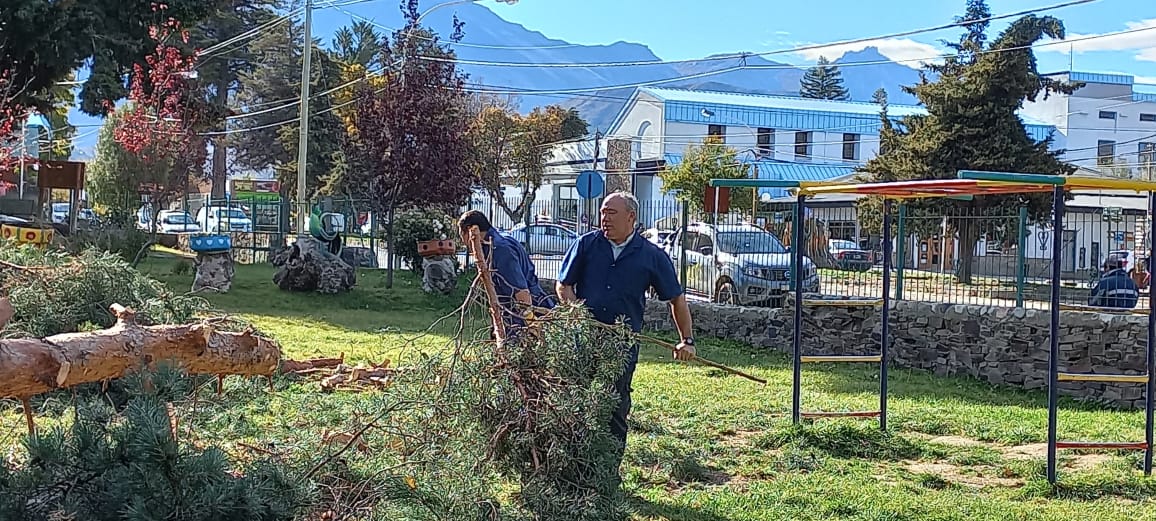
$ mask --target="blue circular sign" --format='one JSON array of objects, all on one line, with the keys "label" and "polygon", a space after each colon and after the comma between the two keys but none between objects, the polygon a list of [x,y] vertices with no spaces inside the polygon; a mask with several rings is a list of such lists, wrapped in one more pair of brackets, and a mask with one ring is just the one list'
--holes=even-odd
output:
[{"label": "blue circular sign", "polygon": [[576,187],[579,197],[586,199],[590,199],[598,197],[602,194],[605,187],[604,181],[602,177],[597,171],[592,170],[588,170],[580,173],[577,178],[576,183]]}]

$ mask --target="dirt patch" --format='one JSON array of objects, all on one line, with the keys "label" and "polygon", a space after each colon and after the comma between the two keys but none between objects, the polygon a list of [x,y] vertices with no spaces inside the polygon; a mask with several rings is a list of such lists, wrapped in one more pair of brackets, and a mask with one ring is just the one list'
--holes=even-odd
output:
[{"label": "dirt patch", "polygon": [[928,442],[955,447],[972,447],[991,446],[981,441],[968,438],[956,436],[938,436],[927,439]]},{"label": "dirt patch", "polygon": [[[1062,453],[1059,458],[1059,466],[1076,469],[1087,469],[1099,466],[1112,461],[1115,455],[1103,453],[1083,454]],[[1045,459],[1047,455],[1047,443],[1042,443],[1007,447],[996,446],[995,449],[1000,451],[1006,458],[1016,460],[1026,460]]]},{"label": "dirt patch", "polygon": [[1000,469],[990,466],[970,466],[963,468],[949,463],[937,462],[930,463],[924,462],[905,461],[901,463],[904,469],[914,474],[929,474],[937,476],[951,483],[976,488],[1001,487],[1019,487],[1023,485],[1023,480],[1003,476]]},{"label": "dirt patch", "polygon": [[753,430],[737,430],[724,433],[724,437],[720,440],[720,444],[729,447],[748,447],[753,446],[756,438],[765,433],[765,431]]}]

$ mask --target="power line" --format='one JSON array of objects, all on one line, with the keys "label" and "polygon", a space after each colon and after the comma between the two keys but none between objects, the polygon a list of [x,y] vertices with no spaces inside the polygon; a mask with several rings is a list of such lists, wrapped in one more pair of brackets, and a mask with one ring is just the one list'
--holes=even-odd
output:
[{"label": "power line", "polygon": [[[983,19],[960,21],[933,27],[906,31],[885,35],[789,48],[755,53],[733,53],[697,59],[671,60],[651,60],[593,63],[538,63],[516,62],[498,62],[475,60],[453,60],[462,64],[488,66],[557,68],[586,68],[619,67],[699,63],[783,54],[793,54],[805,51],[897,38],[958,27],[963,27],[979,23],[1048,11],[1078,5],[1096,2],[1101,0],[1073,0],[1058,4],[987,17]],[[417,58],[433,61],[448,61],[451,59],[432,56],[418,56]],[[1074,39],[1062,41],[1068,43],[1080,40]]]}]

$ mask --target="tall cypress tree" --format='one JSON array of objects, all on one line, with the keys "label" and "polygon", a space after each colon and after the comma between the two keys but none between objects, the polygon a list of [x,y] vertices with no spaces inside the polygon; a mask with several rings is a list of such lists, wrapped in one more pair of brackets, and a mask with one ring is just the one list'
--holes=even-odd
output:
[{"label": "tall cypress tree", "polygon": [[850,96],[844,85],[840,69],[821,55],[816,65],[809,69],[801,80],[800,96],[807,98],[834,100],[848,100]]}]

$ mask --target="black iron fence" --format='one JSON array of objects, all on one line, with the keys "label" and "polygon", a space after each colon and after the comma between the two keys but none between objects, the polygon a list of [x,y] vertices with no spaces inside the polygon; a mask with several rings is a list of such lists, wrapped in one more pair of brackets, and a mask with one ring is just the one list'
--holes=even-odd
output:
[{"label": "black iron fence", "polygon": [[[1046,308],[1050,300],[1053,234],[1049,215],[1032,215],[1026,207],[983,209],[965,208],[929,209],[916,203],[909,205],[893,204],[892,298],[961,304]],[[777,199],[725,213],[707,213],[670,198],[639,201],[638,225],[643,237],[668,252],[688,293],[697,298],[743,305],[777,305],[793,288],[792,242],[796,205],[789,199]],[[1065,212],[1061,259],[1061,303],[1086,305],[1092,289],[1104,274],[1107,259],[1118,260],[1123,272],[1142,288],[1141,308],[1147,306],[1148,219],[1145,198],[1122,202],[1114,198],[1081,200],[1077,196]],[[880,205],[859,204],[853,198],[829,200],[808,201],[803,226],[804,290],[849,297],[880,298],[883,286]],[[297,207],[277,200],[216,200],[192,196],[156,213],[165,234],[184,235],[183,222],[198,232],[230,233],[238,263],[265,262],[296,233]],[[532,256],[540,277],[555,278],[563,255],[580,235],[598,228],[600,200],[558,199],[535,202],[519,212],[519,200],[497,201],[478,196],[463,208],[483,210],[500,230],[521,242]],[[342,214],[346,228],[341,238],[350,260],[369,268],[405,267],[387,245],[388,219],[369,210],[369,201],[327,197],[300,209],[308,214],[333,213]],[[144,227],[151,214],[142,209],[137,223]]]}]

